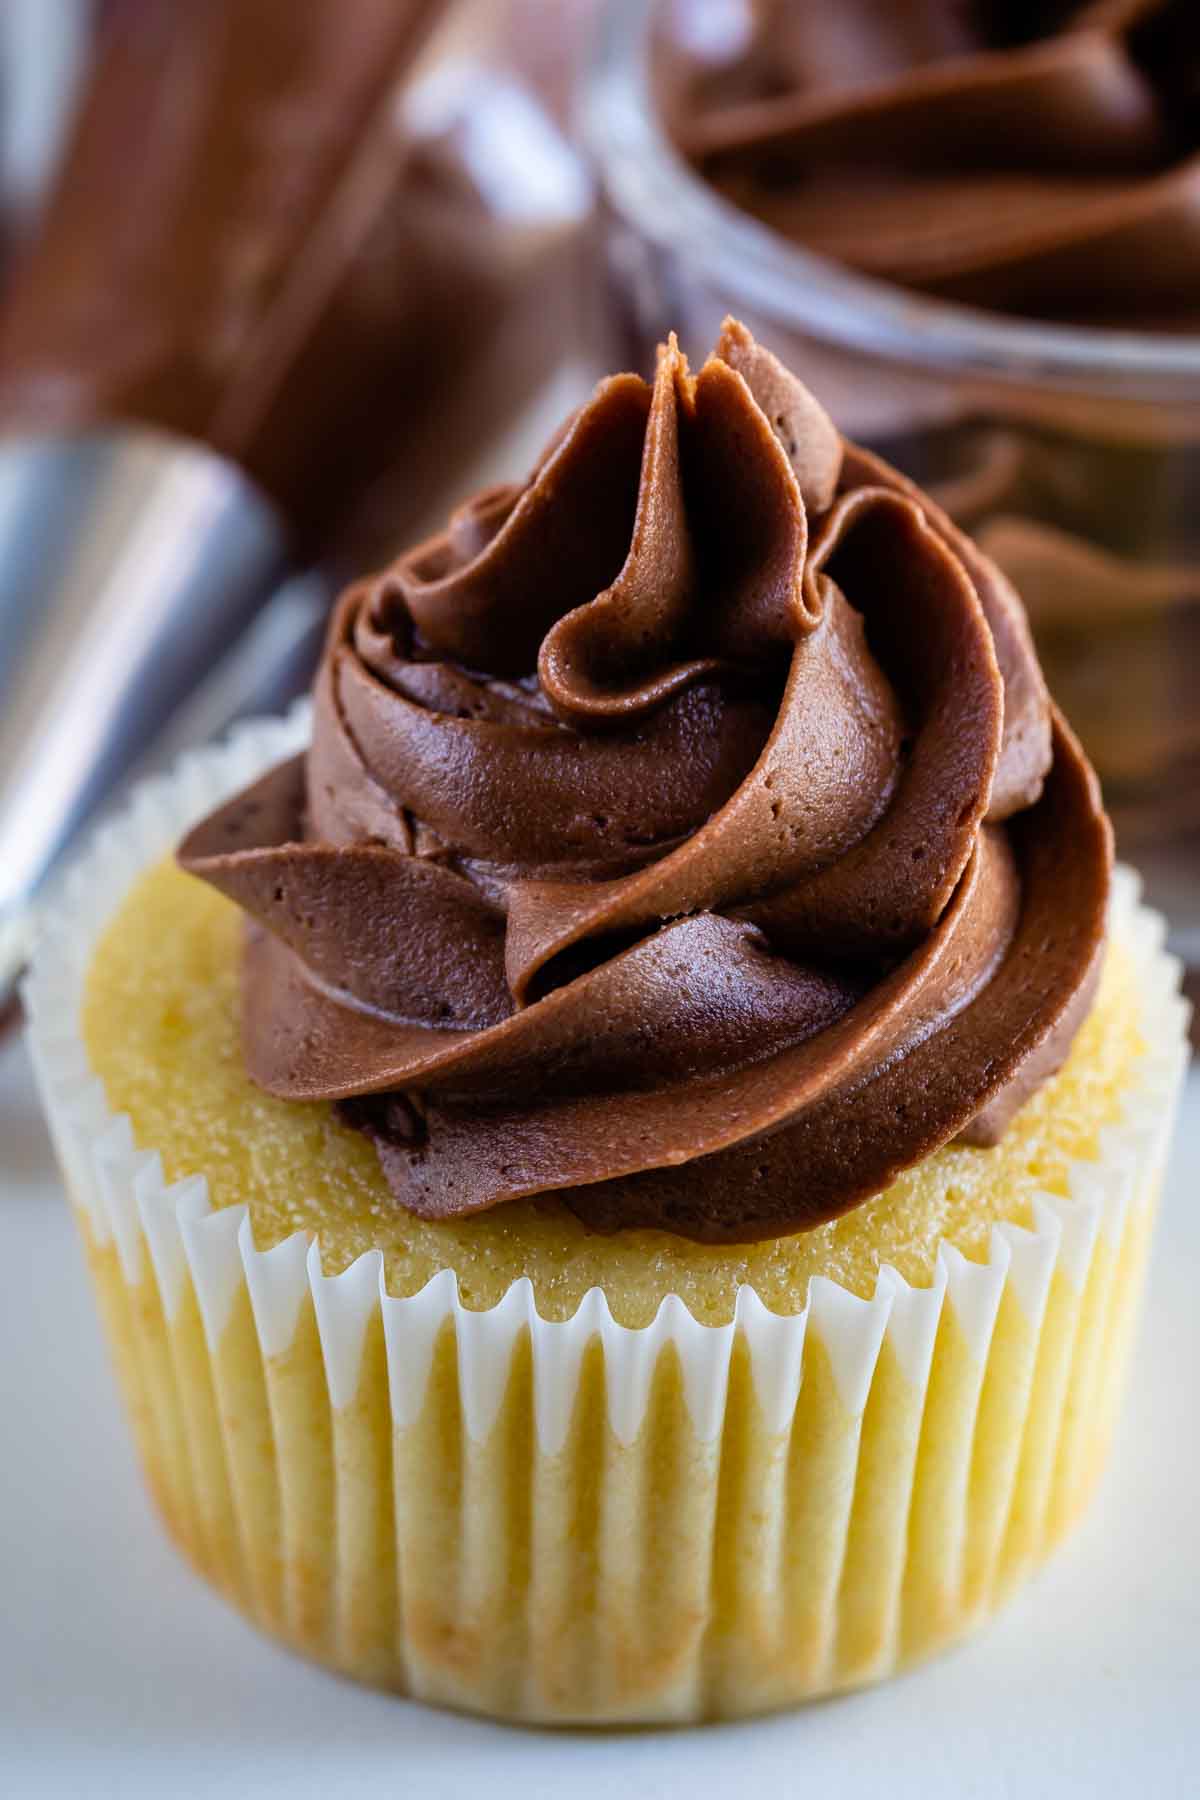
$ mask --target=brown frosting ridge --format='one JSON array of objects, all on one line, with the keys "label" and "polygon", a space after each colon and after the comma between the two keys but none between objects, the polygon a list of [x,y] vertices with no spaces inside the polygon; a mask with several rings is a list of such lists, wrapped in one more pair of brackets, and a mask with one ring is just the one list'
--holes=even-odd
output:
[{"label": "brown frosting ridge", "polygon": [[1025,315],[1195,331],[1200,323],[1200,141],[1194,100],[1200,73],[1200,33],[1192,0],[1100,0],[1033,7],[1008,0],[972,5],[930,0],[900,7],[855,0],[831,8],[756,0],[752,30],[734,52],[706,60],[676,51],[666,58],[664,77],[668,114],[679,144],[727,197],[797,242],[861,270],[948,298]]},{"label": "brown frosting ridge", "polygon": [[251,917],[244,972],[243,1035],[250,1074],[273,1094],[335,1100],[373,1138],[397,1201],[426,1218],[471,1213],[520,1196],[556,1195],[593,1227],[654,1226],[717,1242],[800,1230],[846,1210],[960,1132],[988,1142],[1064,1056],[1091,996],[1104,928],[1111,845],[1093,774],[1046,694],[1017,596],[1000,573],[910,482],[841,437],[801,384],[732,320],[695,377],[673,341],[661,351],[654,385],[619,374],[567,423],[525,484],[479,494],[434,538],[345,595],[335,615],[316,689],[312,747],[202,823],[180,847],[181,864],[233,897]]}]

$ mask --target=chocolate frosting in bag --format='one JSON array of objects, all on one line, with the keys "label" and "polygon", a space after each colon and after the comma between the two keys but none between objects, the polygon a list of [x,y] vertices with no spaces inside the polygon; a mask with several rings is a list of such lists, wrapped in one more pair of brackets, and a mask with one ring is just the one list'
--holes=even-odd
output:
[{"label": "chocolate frosting in bag", "polygon": [[949,298],[1019,314],[1194,331],[1200,323],[1200,139],[1195,102],[1200,75],[1200,15],[1190,0],[1087,0],[1034,7],[1007,0],[971,5],[923,0],[902,7],[865,0],[822,6],[758,0],[744,42],[718,59],[688,54],[677,41],[662,59],[664,103],[679,146],[728,198],[796,242],[869,273]]},{"label": "chocolate frosting in bag", "polygon": [[335,614],[317,684],[312,747],[199,825],[180,849],[181,864],[233,897],[249,914],[242,1029],[250,1074],[273,1094],[333,1099],[373,1138],[397,1201],[425,1218],[465,1215],[520,1196],[556,1195],[597,1229],[652,1225],[711,1242],[778,1236],[835,1217],[956,1134],[991,1142],[1035,1086],[1060,1064],[1090,1001],[1102,942],[1111,851],[1094,776],[1046,693],[1018,598],[1004,578],[927,498],[883,462],[844,441],[807,390],[733,321],[695,377],[673,341],[661,351],[654,383],[616,375],[564,426],[525,485],[490,489],[459,509],[444,532],[346,593]]},{"label": "chocolate frosting in bag", "polygon": [[[415,143],[403,124],[398,95],[446,7],[438,0],[109,0],[77,122],[38,236],[14,276],[0,327],[0,421],[9,431],[80,431],[116,420],[161,428],[206,443],[243,467],[284,510],[306,553],[340,541],[369,484],[404,460],[415,424],[447,410],[446,397],[490,344],[518,281],[498,250],[496,226],[474,195],[458,192],[436,146]],[[423,471],[408,472],[408,488],[421,487]]]}]

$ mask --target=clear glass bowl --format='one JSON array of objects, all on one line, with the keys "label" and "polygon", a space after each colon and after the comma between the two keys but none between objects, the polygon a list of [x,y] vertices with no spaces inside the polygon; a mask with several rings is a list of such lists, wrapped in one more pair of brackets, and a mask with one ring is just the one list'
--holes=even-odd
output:
[{"label": "clear glass bowl", "polygon": [[654,102],[650,49],[659,9],[652,0],[612,0],[603,21],[583,95],[583,126],[605,197],[607,265],[622,352],[643,368],[666,331],[674,328],[694,356],[708,350],[727,311],[737,315],[813,387],[848,434],[878,450],[926,486],[1009,571],[1026,600],[1052,688],[1085,741],[1103,781],[1122,849],[1141,864],[1172,919],[1179,950],[1200,967],[1200,338],[1038,324],[938,301],[857,274],[798,248],[725,200],[688,165],[666,136]]}]

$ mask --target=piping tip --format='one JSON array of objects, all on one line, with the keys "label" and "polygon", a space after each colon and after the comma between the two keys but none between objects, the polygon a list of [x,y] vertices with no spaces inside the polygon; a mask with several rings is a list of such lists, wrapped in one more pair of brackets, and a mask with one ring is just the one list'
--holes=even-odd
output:
[{"label": "piping tip", "polygon": [[118,428],[78,438],[0,438],[0,996],[10,992],[27,951],[33,916],[73,840],[263,609],[289,568],[288,533],[274,508],[233,465],[198,445],[140,429]]}]

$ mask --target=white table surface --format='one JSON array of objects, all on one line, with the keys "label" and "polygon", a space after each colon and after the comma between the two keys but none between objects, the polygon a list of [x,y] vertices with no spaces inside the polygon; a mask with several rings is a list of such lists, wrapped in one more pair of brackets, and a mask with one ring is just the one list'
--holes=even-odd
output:
[{"label": "white table surface", "polygon": [[1087,1519],[1053,1564],[976,1643],[892,1685],[767,1721],[702,1730],[608,1735],[517,1731],[448,1716],[337,1682],[260,1639],[175,1558],[151,1516],[135,1473],[77,1247],[37,1111],[23,1046],[10,1035],[0,1054],[0,1794],[12,1800],[227,1796],[239,1799],[396,1795],[581,1800],[621,1789],[644,1796],[820,1793],[834,1800],[881,1794],[891,1800],[1012,1800],[1013,1796],[1156,1800],[1200,1794],[1200,1434],[1196,1429],[1200,1347],[1200,1075],[1193,1073],[1156,1246],[1152,1292],[1115,1462]]}]

